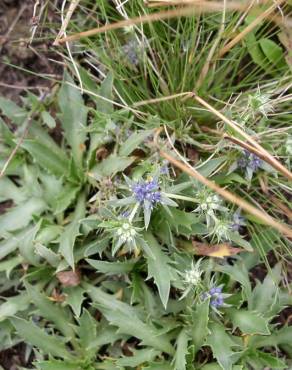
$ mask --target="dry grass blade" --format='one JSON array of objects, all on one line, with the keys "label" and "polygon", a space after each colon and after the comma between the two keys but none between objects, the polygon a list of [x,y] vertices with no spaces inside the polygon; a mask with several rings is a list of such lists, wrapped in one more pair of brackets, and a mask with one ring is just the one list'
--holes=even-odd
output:
[{"label": "dry grass blade", "polygon": [[270,17],[270,16],[274,11],[275,9],[285,2],[285,0],[277,0],[273,2],[273,3],[267,10],[257,16],[257,18],[252,22],[241,32],[233,39],[222,48],[218,55],[219,57],[220,58],[224,56],[227,52],[243,39],[256,27],[265,19]]},{"label": "dry grass blade", "polygon": [[58,41],[61,37],[65,35],[67,27],[72,16],[74,12],[80,1],[81,0],[71,0],[68,11],[67,10],[66,16],[59,32],[53,44],[54,45],[58,45]]},{"label": "dry grass blade", "polygon": [[[57,42],[58,45],[67,42],[71,41],[78,40],[85,37],[89,37],[100,33],[104,33],[108,31],[130,26],[140,24],[167,19],[183,16],[191,16],[197,13],[206,12],[223,11],[225,5],[221,2],[217,2],[201,1],[199,3],[195,3],[191,5],[175,9],[157,12],[156,13],[148,14],[133,18],[124,20],[86,31],[74,34],[70,36],[59,39]],[[237,1],[233,1],[228,3],[226,7],[226,11],[240,11],[245,10],[248,2],[244,2],[238,3]]]},{"label": "dry grass blade", "polygon": [[288,226],[277,221],[272,217],[266,213],[253,206],[249,203],[243,199],[225,189],[222,188],[202,175],[197,171],[193,168],[176,159],[170,154],[160,149],[161,147],[158,142],[158,138],[162,128],[160,128],[156,133],[154,139],[154,143],[159,151],[160,155],[171,163],[176,167],[186,173],[217,193],[225,199],[230,202],[235,204],[242,209],[252,215],[256,217],[264,223],[274,228],[280,232],[288,237],[292,238],[292,230]]},{"label": "dry grass blade", "polygon": [[286,168],[268,152],[259,144],[251,137],[245,132],[235,123],[226,117],[220,112],[213,107],[203,99],[194,93],[193,92],[193,96],[195,100],[205,107],[233,129],[235,131],[238,133],[258,150],[259,153],[261,153],[261,158],[272,165],[275,169],[281,173],[290,180],[292,180],[292,173]]}]

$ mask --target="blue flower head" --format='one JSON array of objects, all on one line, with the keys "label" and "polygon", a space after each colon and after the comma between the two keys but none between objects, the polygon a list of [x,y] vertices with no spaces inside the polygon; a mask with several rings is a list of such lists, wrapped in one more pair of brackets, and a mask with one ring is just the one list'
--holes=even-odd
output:
[{"label": "blue flower head", "polygon": [[160,193],[159,188],[158,181],[155,179],[148,181],[142,181],[135,183],[132,187],[132,191],[135,198],[139,203],[148,202],[150,207],[152,208],[156,204],[161,202],[161,191]]},{"label": "blue flower head", "polygon": [[204,300],[208,298],[210,298],[210,304],[213,308],[217,309],[223,306],[224,304],[224,296],[222,292],[222,287],[218,286],[219,287],[215,287],[211,288],[208,292],[203,293],[202,298]]},{"label": "blue flower head", "polygon": [[245,169],[250,168],[255,173],[262,164],[262,160],[259,157],[252,153],[246,150],[244,150],[244,154],[243,155],[238,161],[238,166],[243,169]]}]

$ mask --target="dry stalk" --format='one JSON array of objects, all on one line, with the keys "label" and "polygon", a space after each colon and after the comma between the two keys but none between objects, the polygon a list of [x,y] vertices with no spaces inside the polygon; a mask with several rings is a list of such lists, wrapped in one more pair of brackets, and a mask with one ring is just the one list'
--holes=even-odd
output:
[{"label": "dry stalk", "polygon": [[72,16],[74,12],[80,1],[81,0],[71,0],[69,7],[64,20],[62,23],[60,30],[53,44],[54,45],[58,45],[59,38],[60,39],[65,35],[67,27]]},{"label": "dry stalk", "polygon": [[[191,16],[197,13],[205,12],[224,11],[224,4],[218,1],[216,2],[205,1],[203,0],[198,3],[194,3],[190,5],[184,7],[148,14],[133,18],[124,20],[114,23],[110,24],[71,35],[71,36],[61,38],[57,41],[57,45],[87,37],[106,32],[112,30],[119,29],[125,27],[136,25],[160,20],[173,18],[181,16]],[[243,2],[239,3],[236,1],[230,1],[226,6],[226,11],[240,11],[245,10],[248,2]]]},{"label": "dry stalk", "polygon": [[222,48],[218,55],[219,58],[221,58],[232,48],[243,39],[256,27],[265,19],[270,17],[269,16],[274,12],[275,9],[285,2],[285,0],[277,0],[273,2],[273,3],[267,10],[257,16],[257,18],[251,23],[233,39]]},{"label": "dry stalk", "polygon": [[156,132],[154,139],[154,143],[158,150],[160,155],[171,163],[176,167],[183,171],[223,197],[226,200],[236,205],[248,213],[256,217],[264,223],[274,228],[283,234],[292,239],[292,230],[288,226],[277,221],[271,216],[255,207],[243,199],[227,190],[220,187],[213,182],[202,175],[197,171],[189,165],[187,165],[179,160],[175,158],[170,154],[161,149],[161,146],[158,142],[158,137],[163,128],[159,128]]},{"label": "dry stalk", "polygon": [[226,117],[203,99],[194,93],[192,95],[195,100],[205,107],[219,118],[245,139],[258,150],[264,160],[272,165],[277,171],[281,173],[290,180],[292,180],[292,173],[286,168],[274,157],[267,151],[255,140],[240,128],[241,127]]}]

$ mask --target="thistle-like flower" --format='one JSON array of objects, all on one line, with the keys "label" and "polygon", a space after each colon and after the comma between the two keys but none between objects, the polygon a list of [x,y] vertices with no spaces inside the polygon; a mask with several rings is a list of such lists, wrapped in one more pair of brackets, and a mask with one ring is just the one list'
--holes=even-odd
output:
[{"label": "thistle-like flower", "polygon": [[224,299],[230,297],[230,294],[228,294],[222,293],[222,289],[223,285],[218,285],[220,286],[214,286],[207,291],[201,295],[202,300],[210,299],[210,305],[218,314],[218,309],[222,308],[223,307],[227,307],[231,306],[227,304],[224,302]]},{"label": "thistle-like flower", "polygon": [[151,180],[147,181],[141,181],[136,183],[132,186],[131,187],[133,194],[137,202],[142,203],[144,203],[146,207],[152,209],[156,204],[161,202],[161,192],[159,191],[159,187],[158,182],[155,178]]},{"label": "thistle-like flower", "polygon": [[247,179],[250,181],[252,177],[253,173],[257,172],[259,168],[261,168],[263,164],[263,161],[257,156],[253,153],[251,153],[247,150],[244,150],[243,156],[237,161],[237,163],[238,167],[245,171]]},{"label": "thistle-like flower", "polygon": [[262,114],[263,116],[267,117],[268,114],[274,111],[272,100],[268,94],[264,94],[260,92],[260,88],[254,95],[249,95],[248,98],[248,106],[250,109],[253,116],[254,116],[258,113]]},{"label": "thistle-like flower", "polygon": [[194,211],[206,216],[207,229],[211,229],[212,224],[213,226],[216,220],[216,214],[215,216],[216,211],[223,211],[225,212],[229,210],[227,208],[223,206],[223,201],[221,197],[216,194],[212,193],[208,190],[207,189],[203,189],[203,190],[199,192],[196,194],[196,198],[199,203],[198,207],[194,210]]},{"label": "thistle-like flower", "polygon": [[116,234],[120,239],[122,243],[133,243],[137,234],[137,232],[135,228],[128,222],[125,222],[117,229]]},{"label": "thistle-like flower", "polygon": [[183,283],[185,287],[184,293],[183,294],[180,299],[182,299],[188,295],[190,291],[196,289],[194,288],[198,287],[201,281],[201,276],[203,272],[200,268],[202,260],[200,258],[195,265],[192,261],[191,267],[190,269],[185,271],[184,273],[180,273],[183,277]]}]

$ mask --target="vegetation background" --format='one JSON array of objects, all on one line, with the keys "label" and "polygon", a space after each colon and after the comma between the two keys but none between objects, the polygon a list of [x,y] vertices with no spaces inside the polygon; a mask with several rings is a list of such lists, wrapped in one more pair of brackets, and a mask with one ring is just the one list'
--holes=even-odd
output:
[{"label": "vegetation background", "polygon": [[[198,369],[288,369],[292,367],[291,292],[291,159],[292,147],[291,124],[291,6],[290,1],[195,1],[191,2],[127,0],[33,1],[2,0],[0,7],[0,280],[0,366],[4,369],[80,370],[167,369],[185,370]],[[76,39],[66,43],[61,38],[77,33]],[[98,27],[91,35],[77,34]],[[158,19],[147,19],[148,14],[160,14]],[[115,30],[108,30],[109,25],[118,23]]]}]

